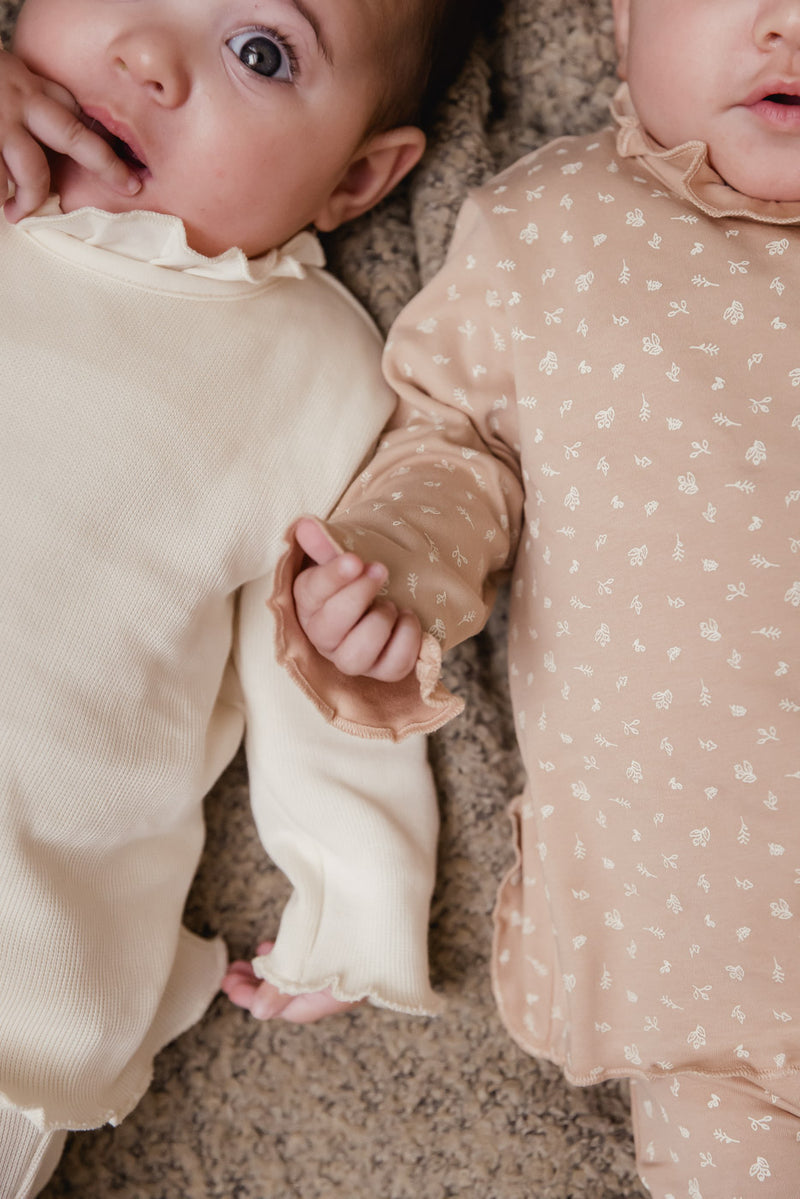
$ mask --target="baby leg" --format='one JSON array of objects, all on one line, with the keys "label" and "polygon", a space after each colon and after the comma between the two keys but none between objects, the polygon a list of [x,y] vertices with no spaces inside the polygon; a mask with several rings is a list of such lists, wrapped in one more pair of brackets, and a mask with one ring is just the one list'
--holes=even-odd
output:
[{"label": "baby leg", "polygon": [[0,1108],[0,1199],[33,1199],[44,1187],[49,1180],[59,1161],[66,1137],[66,1132],[62,1130],[42,1134],[26,1116],[12,1108]]},{"label": "baby leg", "polygon": [[744,1199],[757,1194],[760,1199],[785,1199],[800,1192],[800,1078],[792,1077],[768,1081],[763,1085],[745,1078],[678,1075],[656,1080],[631,1080],[631,1097],[638,1172],[654,1199]]}]

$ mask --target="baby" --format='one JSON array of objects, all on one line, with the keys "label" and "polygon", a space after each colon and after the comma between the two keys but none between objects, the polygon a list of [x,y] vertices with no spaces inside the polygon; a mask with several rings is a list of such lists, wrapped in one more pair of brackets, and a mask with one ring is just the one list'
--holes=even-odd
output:
[{"label": "baby", "polygon": [[[363,1000],[413,1014],[437,1010],[428,979],[426,941],[437,827],[435,794],[421,737],[400,748],[379,741],[359,746],[314,714],[273,660],[273,625],[266,604],[285,526],[305,510],[329,511],[373,448],[394,401],[380,374],[380,339],[366,315],[328,274],[314,229],[331,230],[375,205],[419,160],[425,137],[415,123],[428,75],[464,28],[462,5],[268,0],[139,0],[26,0],[15,28],[14,52],[0,58],[0,150],[12,197],[0,226],[0,351],[3,363],[2,588],[0,891],[0,1197],[36,1195],[57,1163],[66,1131],[119,1122],[142,1097],[157,1049],[199,1019],[218,988],[255,1015],[304,1022]],[[182,909],[203,844],[202,798],[236,751],[245,731],[254,814],[266,847],[294,886],[275,943],[260,946],[254,962],[227,964],[223,946],[182,929]]]},{"label": "baby", "polygon": [[[301,521],[298,546],[317,562],[295,581],[298,631],[288,581],[301,556],[297,550],[281,571],[279,638],[293,655],[292,671],[339,724],[376,736],[402,737],[408,728],[435,727],[458,706],[437,681],[438,653],[482,626],[502,575],[511,573],[509,661],[516,727],[530,786],[513,807],[519,857],[499,891],[493,981],[503,1018],[523,1048],[559,1063],[574,1084],[629,1077],[639,1171],[653,1196],[716,1199],[796,1195],[800,1107],[800,899],[800,389],[800,0],[614,0],[622,85],[613,102],[614,125],[590,137],[562,139],[525,158],[471,197],[463,210],[447,265],[394,325],[384,367],[401,399],[378,452],[326,527]],[[389,573],[389,597],[372,604]],[[354,688],[345,675],[370,674]]]}]

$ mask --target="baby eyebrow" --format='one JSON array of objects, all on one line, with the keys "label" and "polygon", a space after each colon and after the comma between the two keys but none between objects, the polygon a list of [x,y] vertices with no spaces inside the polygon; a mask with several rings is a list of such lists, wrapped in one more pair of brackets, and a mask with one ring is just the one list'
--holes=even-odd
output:
[{"label": "baby eyebrow", "polygon": [[324,37],[320,23],[316,15],[303,0],[291,0],[291,2],[303,18],[309,24],[313,31],[317,45],[323,57],[329,65],[333,66],[333,56]]}]

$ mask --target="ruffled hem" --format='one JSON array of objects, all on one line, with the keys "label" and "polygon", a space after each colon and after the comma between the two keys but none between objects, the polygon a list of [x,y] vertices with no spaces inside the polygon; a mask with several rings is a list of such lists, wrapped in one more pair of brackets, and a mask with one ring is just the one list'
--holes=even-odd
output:
[{"label": "ruffled hem", "polygon": [[446,1001],[431,991],[424,1001],[406,1001],[394,999],[373,988],[349,988],[343,985],[341,976],[336,974],[321,976],[317,981],[300,983],[283,977],[269,966],[269,955],[253,958],[253,968],[258,977],[270,983],[283,993],[294,996],[316,993],[323,990],[329,990],[335,999],[344,1003],[358,1003],[367,1000],[371,1005],[403,1014],[427,1017],[435,1017],[445,1009]]},{"label": "ruffled hem", "polygon": [[617,124],[617,151],[623,158],[638,157],[655,177],[669,189],[712,217],[748,218],[771,224],[790,225],[800,223],[800,202],[762,200],[744,195],[726,183],[708,162],[708,145],[697,139],[667,150],[646,132],[639,120],[631,99],[628,85],[623,83],[618,89],[611,103],[611,112]]},{"label": "ruffled hem", "polygon": [[239,248],[234,247],[212,258],[205,256],[188,246],[184,222],[176,216],[141,210],[113,214],[90,206],[66,214],[62,213],[57,196],[50,196],[37,212],[19,222],[18,227],[37,240],[43,235],[61,233],[87,245],[111,252],[123,258],[180,273],[218,281],[260,285],[272,277],[304,278],[306,267],[322,267],[326,261],[317,236],[309,231],[302,231],[285,244],[259,257],[250,259]]}]

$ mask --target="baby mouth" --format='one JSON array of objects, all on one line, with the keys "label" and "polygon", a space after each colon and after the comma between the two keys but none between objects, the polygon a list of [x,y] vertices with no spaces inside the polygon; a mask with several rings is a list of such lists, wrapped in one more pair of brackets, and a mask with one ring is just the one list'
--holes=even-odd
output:
[{"label": "baby mouth", "polygon": [[148,167],[137,151],[131,144],[115,133],[96,118],[81,111],[80,118],[85,126],[102,138],[111,147],[115,154],[135,172],[140,175],[148,172]]},{"label": "baby mouth", "polygon": [[771,103],[787,106],[800,106],[800,95],[794,95],[782,93],[773,93],[764,97],[764,101]]}]

